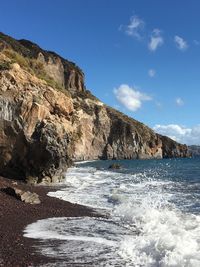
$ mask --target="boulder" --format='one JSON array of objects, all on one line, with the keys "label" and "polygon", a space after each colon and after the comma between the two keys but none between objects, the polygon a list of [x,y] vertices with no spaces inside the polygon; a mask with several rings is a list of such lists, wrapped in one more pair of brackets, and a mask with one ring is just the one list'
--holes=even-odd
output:
[{"label": "boulder", "polygon": [[7,187],[2,190],[2,191],[11,196],[15,197],[15,198],[24,202],[28,204],[40,204],[41,202],[39,198],[38,194],[34,193],[32,193],[29,191],[24,191],[15,187]]},{"label": "boulder", "polygon": [[121,169],[121,165],[116,163],[114,163],[110,165],[109,168],[110,169]]}]

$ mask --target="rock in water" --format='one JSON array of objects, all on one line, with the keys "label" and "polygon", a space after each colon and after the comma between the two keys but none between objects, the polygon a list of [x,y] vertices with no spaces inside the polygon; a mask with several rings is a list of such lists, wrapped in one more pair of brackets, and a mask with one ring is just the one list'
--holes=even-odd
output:
[{"label": "rock in water", "polygon": [[109,169],[121,169],[121,165],[116,163],[112,164],[109,166]]},{"label": "rock in water", "polygon": [[157,134],[145,125],[105,105],[86,89],[84,83],[84,75],[81,69],[72,62],[64,59],[55,53],[43,50],[38,45],[26,40],[16,40],[0,32],[0,154],[0,175],[26,180],[34,180],[38,182],[45,181],[47,176],[49,181],[60,180],[67,167],[71,165],[73,160],[114,159],[145,159],[169,157],[188,157],[187,145],[183,145]]}]

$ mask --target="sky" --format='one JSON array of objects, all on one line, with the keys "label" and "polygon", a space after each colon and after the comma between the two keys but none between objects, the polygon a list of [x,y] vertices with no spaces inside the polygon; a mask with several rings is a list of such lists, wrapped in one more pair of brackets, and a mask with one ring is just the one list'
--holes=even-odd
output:
[{"label": "sky", "polygon": [[103,102],[146,124],[157,132],[167,135],[180,142],[190,144],[200,144],[200,26],[200,0],[79,0],[28,0],[8,0],[1,2],[0,31],[19,39],[28,39],[38,44],[44,49],[54,51],[77,64],[85,73],[86,87]]}]

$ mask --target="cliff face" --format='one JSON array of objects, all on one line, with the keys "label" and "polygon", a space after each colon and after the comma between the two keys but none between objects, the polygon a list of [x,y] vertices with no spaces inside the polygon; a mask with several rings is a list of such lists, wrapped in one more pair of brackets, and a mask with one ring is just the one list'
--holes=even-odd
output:
[{"label": "cliff face", "polygon": [[97,100],[96,101],[89,98],[75,97],[73,100],[76,112],[75,113],[78,119],[75,123],[81,134],[75,143],[74,158],[79,160],[88,159],[134,159],[139,158],[143,159],[154,158],[162,158],[162,143],[157,134],[156,134],[150,129],[144,125],[103,104]]},{"label": "cliff face", "polygon": [[163,152],[162,153],[164,158],[171,158],[182,157],[186,157],[184,156],[190,157],[190,154],[188,150],[188,147],[185,145],[180,144],[169,138],[170,137],[162,136],[160,134],[160,138],[162,141],[162,148]]},{"label": "cliff face", "polygon": [[1,129],[0,138],[0,175],[12,176],[21,179],[45,179],[49,181],[59,178],[70,164],[72,159],[76,160],[95,159],[134,159],[139,158],[144,159],[168,157],[186,157],[188,154],[186,146],[177,143],[166,137],[160,136],[141,123],[105,105],[84,88],[84,73],[73,63],[66,60],[54,53],[45,51],[31,42],[23,40],[17,41],[3,34],[0,34],[0,125]]},{"label": "cliff face", "polygon": [[[73,111],[73,106],[72,99],[64,94],[51,88],[47,83],[30,74],[21,68],[17,63],[12,63],[9,70],[2,70],[0,74],[0,108],[1,112],[0,119],[1,126],[0,145],[0,172],[2,175],[15,177],[20,179],[24,179],[31,176],[35,177],[39,177],[51,176],[51,174],[55,174],[58,169],[61,173],[67,167],[70,161],[70,149],[69,142],[71,131],[70,129],[69,118]],[[9,60],[1,54],[0,59]]]},{"label": "cliff face", "polygon": [[9,49],[13,50],[17,52],[25,57],[29,58],[36,59],[43,64],[44,69],[49,76],[53,79],[61,86],[68,90],[73,91],[85,91],[84,80],[84,74],[81,69],[72,62],[65,59],[53,52],[42,50],[38,45],[31,42],[27,40],[16,40],[0,32],[0,50]]}]

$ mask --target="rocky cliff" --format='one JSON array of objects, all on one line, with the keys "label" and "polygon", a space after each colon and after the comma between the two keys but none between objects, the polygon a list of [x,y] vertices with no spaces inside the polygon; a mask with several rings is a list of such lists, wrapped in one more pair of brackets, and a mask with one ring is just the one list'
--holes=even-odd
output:
[{"label": "rocky cliff", "polygon": [[67,90],[74,91],[85,91],[84,80],[84,75],[81,69],[72,62],[65,59],[53,52],[42,50],[38,45],[31,42],[27,40],[16,40],[0,32],[0,50],[10,49],[14,51],[27,58],[35,59],[42,64],[45,72],[49,74],[47,75],[58,83],[57,84],[63,87]]},{"label": "rocky cliff", "polygon": [[166,137],[160,136],[143,124],[105,105],[85,89],[84,75],[80,68],[73,63],[64,59],[55,53],[42,50],[38,45],[25,40],[16,40],[1,33],[0,38],[0,125],[1,129],[0,138],[0,174],[21,179],[47,180],[51,181],[59,178],[73,160],[100,159],[144,159],[170,157],[188,157],[187,147],[177,143]]}]

